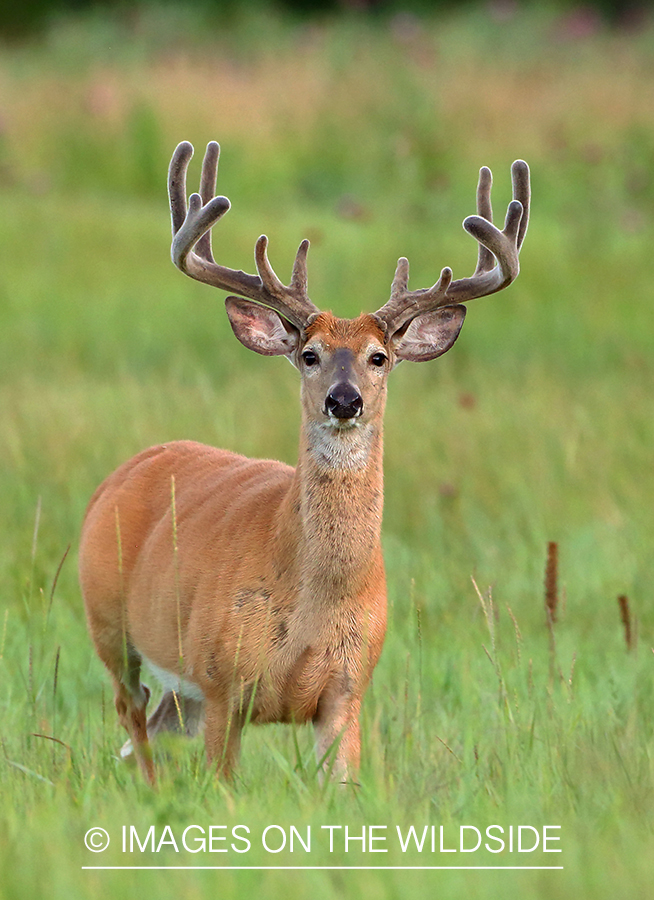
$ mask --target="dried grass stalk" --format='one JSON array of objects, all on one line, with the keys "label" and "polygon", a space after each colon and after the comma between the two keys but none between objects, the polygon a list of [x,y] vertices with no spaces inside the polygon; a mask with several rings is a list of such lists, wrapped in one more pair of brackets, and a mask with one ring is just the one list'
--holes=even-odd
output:
[{"label": "dried grass stalk", "polygon": [[558,590],[558,546],[557,542],[549,542],[547,549],[547,559],[545,573],[545,605],[548,621],[554,624],[557,620],[557,611],[559,599]]},{"label": "dried grass stalk", "polygon": [[625,595],[620,595],[618,598],[621,620],[624,628],[625,640],[628,650],[631,651],[633,646],[633,640],[631,622],[631,615],[628,597]]}]

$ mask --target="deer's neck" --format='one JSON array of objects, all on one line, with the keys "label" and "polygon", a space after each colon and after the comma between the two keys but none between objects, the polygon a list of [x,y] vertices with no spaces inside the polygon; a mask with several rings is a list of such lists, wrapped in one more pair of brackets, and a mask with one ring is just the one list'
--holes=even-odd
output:
[{"label": "deer's neck", "polygon": [[298,556],[298,571],[305,590],[317,601],[335,602],[356,595],[371,576],[371,571],[381,558],[380,543],[383,502],[383,436],[381,421],[339,430],[309,423],[303,423],[298,464],[290,498],[291,506],[289,512],[294,518],[295,545]]}]

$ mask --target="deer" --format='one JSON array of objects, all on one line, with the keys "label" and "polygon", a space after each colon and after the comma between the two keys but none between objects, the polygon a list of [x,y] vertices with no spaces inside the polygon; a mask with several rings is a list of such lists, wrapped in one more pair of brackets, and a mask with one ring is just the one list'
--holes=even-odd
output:
[{"label": "deer", "polygon": [[[383,424],[388,375],[402,361],[430,361],[449,351],[464,323],[467,301],[496,293],[511,284],[519,273],[518,255],[527,229],[530,198],[529,168],[521,159],[512,164],[512,198],[502,231],[492,223],[490,169],[481,167],[477,191],[477,214],[464,219],[463,226],[478,242],[478,261],[473,276],[453,281],[451,267],[443,268],[434,286],[409,291],[409,262],[404,256],[398,261],[388,302],[375,311],[348,320],[317,308],[307,294],[307,239],[299,245],[288,286],[281,283],[268,260],[266,235],[255,241],[256,276],[214,262],[211,229],[231,207],[228,198],[215,195],[220,147],[209,142],[201,169],[200,191],[186,198],[187,169],[194,151],[191,143],[181,142],[171,158],[168,180],[173,235],[171,253],[174,264],[189,277],[229,293],[225,309],[235,337],[247,348],[264,356],[285,356],[300,373],[301,421],[297,467],[184,440],[150,447],[123,464],[100,485],[89,502],[80,535],[79,574],[89,630],[98,655],[112,677],[118,719],[129,735],[121,755],[134,755],[144,778],[154,786],[156,775],[150,740],[163,732],[204,733],[206,758],[221,779],[233,778],[245,724],[313,723],[318,774],[323,778],[355,784],[360,762],[360,714],[363,698],[382,649],[386,628],[386,585],[381,543],[383,496]],[[143,662],[163,684],[164,696],[149,720],[145,717],[150,691],[140,680]]]}]

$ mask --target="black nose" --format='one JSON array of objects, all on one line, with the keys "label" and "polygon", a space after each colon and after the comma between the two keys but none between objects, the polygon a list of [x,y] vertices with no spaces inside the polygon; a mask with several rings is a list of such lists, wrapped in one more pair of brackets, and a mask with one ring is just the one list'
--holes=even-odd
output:
[{"label": "black nose", "polygon": [[325,402],[325,409],[327,413],[332,415],[339,419],[350,419],[360,415],[363,408],[363,401],[360,394],[351,384],[345,382],[335,385],[330,391]]}]

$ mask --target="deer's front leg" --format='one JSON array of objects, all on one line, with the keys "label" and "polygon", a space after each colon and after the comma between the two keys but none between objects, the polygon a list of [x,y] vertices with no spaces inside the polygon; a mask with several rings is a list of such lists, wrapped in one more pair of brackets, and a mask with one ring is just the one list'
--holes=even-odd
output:
[{"label": "deer's front leg", "polygon": [[206,702],[205,723],[205,746],[208,763],[216,766],[216,773],[219,778],[230,779],[234,768],[238,760],[243,723],[239,711],[234,709],[229,700],[224,698],[212,699],[207,698]]},{"label": "deer's front leg", "polygon": [[331,779],[344,783],[355,783],[360,761],[360,731],[359,718],[361,698],[344,689],[342,681],[348,679],[339,679],[330,684],[321,696],[314,722],[316,737],[316,755],[324,773],[331,771]]}]

